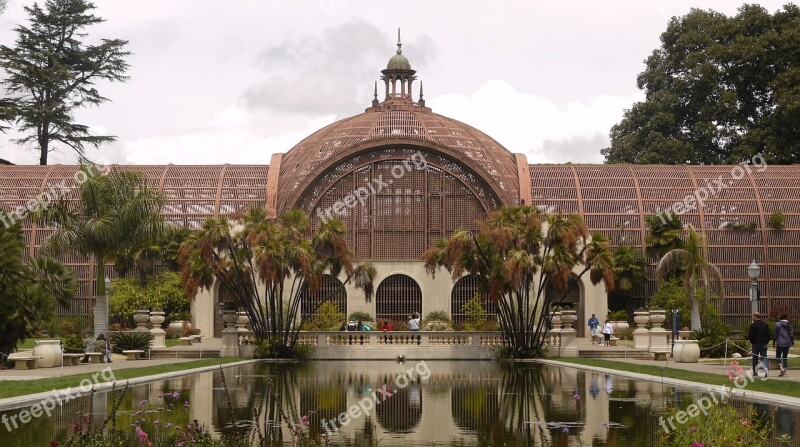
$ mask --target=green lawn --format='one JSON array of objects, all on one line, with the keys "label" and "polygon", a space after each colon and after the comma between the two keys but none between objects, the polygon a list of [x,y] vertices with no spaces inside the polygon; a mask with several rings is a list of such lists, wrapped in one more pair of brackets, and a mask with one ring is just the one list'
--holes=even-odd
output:
[{"label": "green lawn", "polygon": [[[55,378],[40,379],[27,381],[0,381],[0,398],[5,398],[37,393],[53,390],[79,386],[80,382],[90,376],[90,372]],[[145,376],[209,366],[220,365],[240,361],[240,358],[216,358],[212,359],[205,359],[181,363],[114,370],[114,375],[119,383],[127,379],[131,379]]]},{"label": "green lawn", "polygon": [[[665,368],[649,365],[641,365],[602,359],[576,358],[558,358],[557,361],[588,366],[592,366],[662,377],[669,378],[679,379],[712,385],[723,385],[733,387],[732,383],[725,375],[696,372],[672,368]],[[756,380],[745,387],[746,391],[756,391],[796,397],[800,397],[800,387],[796,381],[776,379],[763,381]],[[798,370],[788,372],[790,374],[798,374]]]},{"label": "green lawn", "polygon": [[166,347],[168,348],[178,346],[180,345],[180,340],[178,339],[166,339],[165,342]]}]

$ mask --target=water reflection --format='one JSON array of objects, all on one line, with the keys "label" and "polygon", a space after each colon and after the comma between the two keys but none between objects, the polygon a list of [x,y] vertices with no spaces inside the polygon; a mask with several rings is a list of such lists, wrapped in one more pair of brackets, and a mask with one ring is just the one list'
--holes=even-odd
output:
[{"label": "water reflection", "polygon": [[[132,387],[121,403],[118,424],[126,427],[141,401],[158,402],[162,395],[177,392],[177,400],[190,406],[186,412],[177,412],[163,423],[185,424],[197,419],[208,427],[217,439],[236,433],[249,433],[254,445],[289,445],[292,437],[287,427],[303,423],[303,416],[308,418],[311,437],[322,443],[326,431],[322,422],[334,421],[338,431],[330,436],[331,445],[380,446],[448,445],[453,446],[578,446],[637,446],[658,444],[658,419],[671,404],[683,408],[700,395],[685,390],[574,369],[528,365],[504,365],[491,362],[428,362],[429,377],[408,371],[415,365],[390,362],[328,361],[305,365],[263,363],[225,370],[224,378],[218,371]],[[105,392],[71,401],[50,418],[40,417],[9,433],[0,423],[0,446],[48,446],[51,439],[65,439],[81,414],[92,414],[92,420],[102,423],[115,401]],[[776,435],[795,435],[799,412],[760,406],[755,409],[773,420]],[[354,408],[367,409],[344,425],[338,420]],[[406,383],[399,379],[401,375],[411,378]],[[364,400],[373,400],[368,410]],[[17,412],[5,412],[10,417]]]}]

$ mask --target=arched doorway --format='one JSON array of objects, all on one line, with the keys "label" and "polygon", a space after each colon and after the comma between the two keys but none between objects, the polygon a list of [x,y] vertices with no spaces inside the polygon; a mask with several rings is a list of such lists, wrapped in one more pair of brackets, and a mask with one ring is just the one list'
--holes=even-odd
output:
[{"label": "arched doorway", "polygon": [[330,275],[326,274],[322,276],[322,282],[319,289],[313,292],[309,292],[307,282],[303,287],[300,293],[301,298],[301,316],[304,318],[310,314],[315,313],[316,309],[326,300],[330,302],[341,312],[347,314],[347,293],[340,280]]},{"label": "arched doorway", "polygon": [[[455,283],[451,292],[451,316],[454,323],[470,323],[469,319],[481,318],[488,322],[492,322],[497,321],[497,307],[489,298],[488,293],[480,288],[477,275],[468,275],[461,278]],[[467,308],[468,302],[469,304],[477,293],[484,310],[482,314],[471,313]]]},{"label": "arched doorway", "polygon": [[383,320],[398,321],[406,321],[413,312],[422,312],[422,295],[420,287],[414,279],[406,275],[400,274],[396,274],[388,277],[381,282],[376,291],[376,319],[379,321]]},{"label": "arched doorway", "polygon": [[[546,294],[551,297],[551,307],[560,303],[565,306],[568,306],[575,310],[577,315],[577,320],[573,325],[577,333],[577,337],[584,337],[586,332],[588,318],[585,314],[583,299],[583,291],[581,281],[573,275],[568,279],[568,289],[565,296],[563,291],[556,291],[549,282],[546,286]],[[603,316],[597,316],[602,320]]]}]

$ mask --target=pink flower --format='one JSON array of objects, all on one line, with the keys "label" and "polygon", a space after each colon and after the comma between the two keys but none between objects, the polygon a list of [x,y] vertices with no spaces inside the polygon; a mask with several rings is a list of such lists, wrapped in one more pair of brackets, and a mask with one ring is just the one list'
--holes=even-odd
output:
[{"label": "pink flower", "polygon": [[688,433],[695,433],[697,431],[697,427],[695,426],[693,426],[688,429]]},{"label": "pink flower", "polygon": [[692,442],[691,446],[689,447],[705,447],[704,444],[699,443],[695,442]]},{"label": "pink flower", "polygon": [[574,399],[577,400],[581,399],[580,398],[579,394],[577,393],[574,394]]},{"label": "pink flower", "polygon": [[569,433],[569,428],[567,427],[563,427],[562,430],[563,433]]},{"label": "pink flower", "polygon": [[140,442],[143,443],[147,443],[149,442],[149,438],[146,432],[139,426],[136,427],[136,432]]},{"label": "pink flower", "polygon": [[746,426],[750,426],[750,421],[746,419],[743,419],[740,421],[741,425]]}]

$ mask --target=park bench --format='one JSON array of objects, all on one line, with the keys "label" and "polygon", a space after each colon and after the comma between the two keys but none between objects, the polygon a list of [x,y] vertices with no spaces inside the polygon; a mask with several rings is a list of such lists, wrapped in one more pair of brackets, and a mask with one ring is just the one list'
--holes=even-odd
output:
[{"label": "park bench", "polygon": [[649,352],[651,353],[653,360],[660,361],[658,360],[666,361],[671,353],[671,348],[667,347],[668,348],[650,348]]},{"label": "park bench", "polygon": [[141,360],[141,356],[146,351],[140,350],[123,350],[122,353],[126,355],[128,361],[139,360]]},{"label": "park bench", "polygon": [[36,361],[43,358],[42,356],[9,356],[8,360],[14,362],[14,369],[23,370],[36,369]]},{"label": "park bench", "polygon": [[105,353],[95,352],[89,352],[85,354],[89,359],[89,363],[104,363],[105,361]]},{"label": "park bench", "polygon": [[202,343],[202,340],[203,336],[198,334],[196,335],[191,335],[190,338],[192,338],[193,343]]},{"label": "park bench", "polygon": [[84,356],[84,354],[65,353],[64,355],[63,353],[63,365],[66,366],[71,366],[78,365],[80,361]]},{"label": "park bench", "polygon": [[181,346],[190,346],[192,345],[193,337],[183,337],[179,338],[180,342],[181,342]]}]

